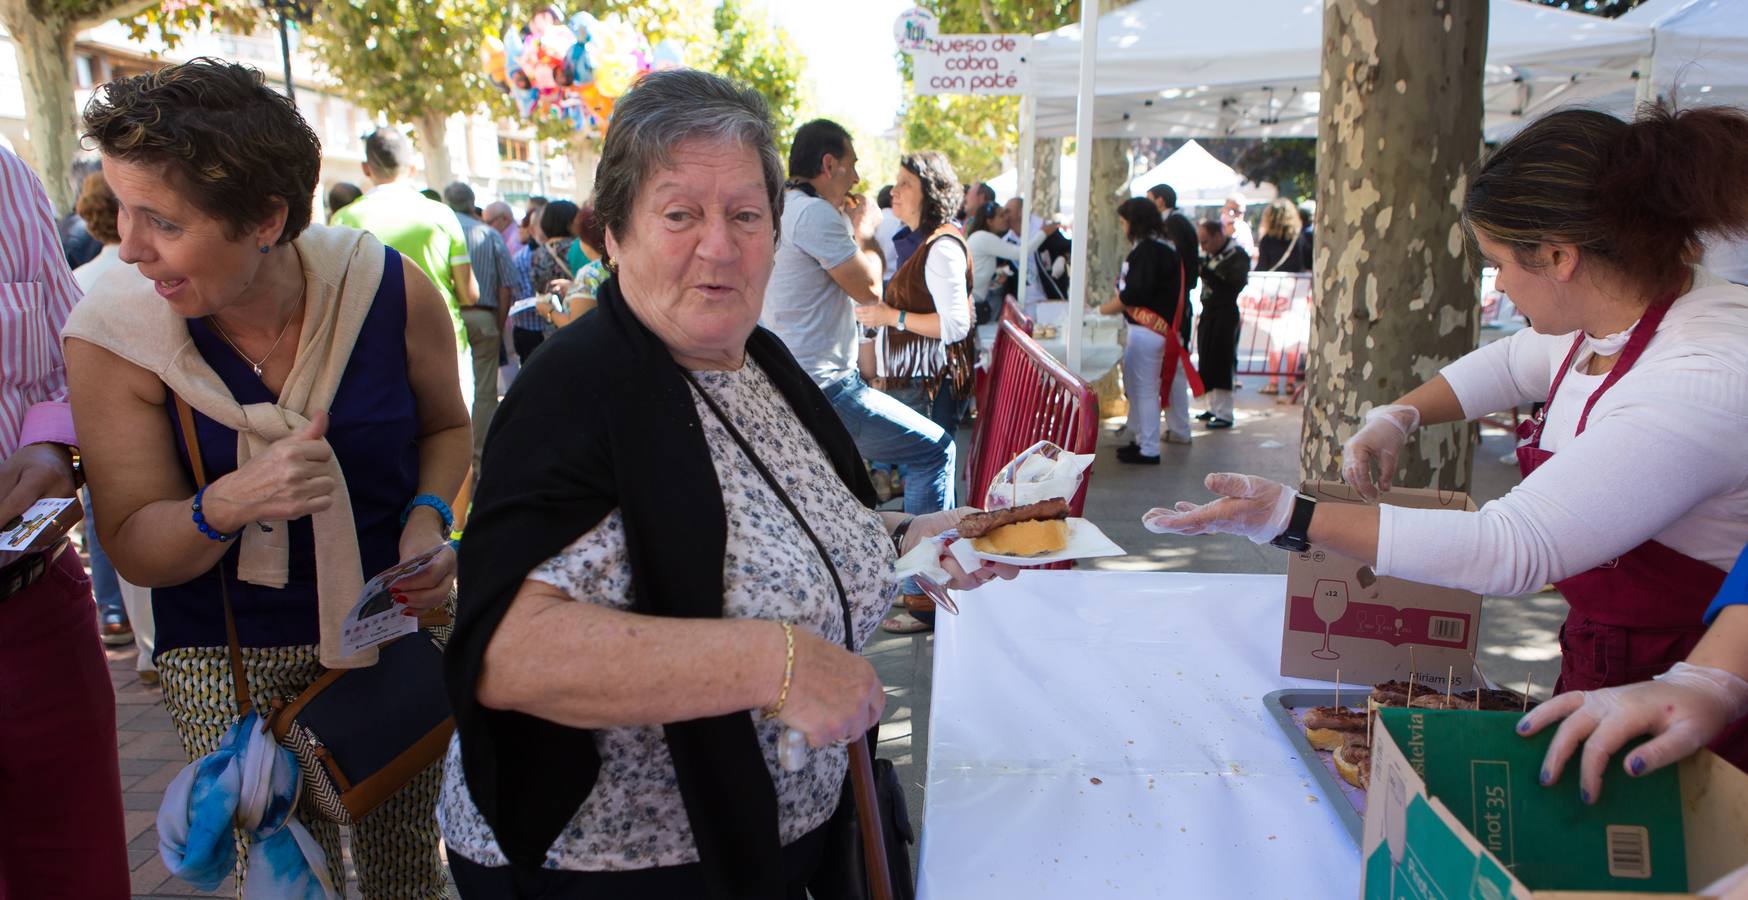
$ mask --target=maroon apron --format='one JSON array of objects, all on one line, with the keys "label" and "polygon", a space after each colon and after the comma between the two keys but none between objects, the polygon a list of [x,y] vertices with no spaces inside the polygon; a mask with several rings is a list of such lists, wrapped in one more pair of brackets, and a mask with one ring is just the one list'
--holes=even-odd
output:
[{"label": "maroon apron", "polygon": [[[1650,679],[1686,658],[1705,632],[1703,614],[1722,585],[1727,573],[1651,539],[1612,560],[1556,582],[1556,587],[1569,604],[1569,614],[1560,631],[1561,671],[1554,693],[1610,687]],[[1594,404],[1637,362],[1675,298],[1668,295],[1648,308],[1613,367],[1585,404],[1576,432],[1582,434]],[[1554,378],[1546,404],[1538,416],[1519,424],[1517,458],[1525,478],[1554,455],[1540,446],[1542,428],[1557,391],[1585,342],[1580,332]],[[1747,719],[1726,730],[1711,748],[1740,768],[1748,769],[1748,723]]]}]

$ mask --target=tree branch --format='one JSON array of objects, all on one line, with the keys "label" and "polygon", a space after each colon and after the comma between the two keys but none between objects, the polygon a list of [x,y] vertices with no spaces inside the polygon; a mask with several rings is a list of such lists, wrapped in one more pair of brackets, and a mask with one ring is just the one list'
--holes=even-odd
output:
[{"label": "tree branch", "polygon": [[990,33],[1002,33],[1002,29],[997,19],[992,0],[978,0],[979,11],[984,22]]}]

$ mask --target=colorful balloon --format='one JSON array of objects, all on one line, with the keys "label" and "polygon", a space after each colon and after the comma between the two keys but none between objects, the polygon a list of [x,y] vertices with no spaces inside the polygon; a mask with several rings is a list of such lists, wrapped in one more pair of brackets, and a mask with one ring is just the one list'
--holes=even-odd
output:
[{"label": "colorful balloon", "polygon": [[525,23],[507,30],[501,38],[488,37],[481,51],[481,65],[491,79],[509,92],[523,118],[552,117],[569,123],[575,128],[605,131],[610,120],[615,98],[624,94],[645,72],[684,66],[684,46],[671,40],[652,47],[644,36],[618,17],[599,19],[582,10],[567,17],[557,5],[538,6]]}]

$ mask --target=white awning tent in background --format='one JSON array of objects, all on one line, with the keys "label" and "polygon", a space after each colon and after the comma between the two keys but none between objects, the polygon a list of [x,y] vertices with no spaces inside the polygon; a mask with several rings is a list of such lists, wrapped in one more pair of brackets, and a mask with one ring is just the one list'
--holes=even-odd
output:
[{"label": "white awning tent in background", "polygon": [[[1019,177],[1017,169],[1010,168],[986,182],[996,191],[997,200],[1005,201],[1018,192]],[[1074,156],[1062,155],[1059,159],[1059,186],[1063,204],[1066,205],[1068,198],[1072,197],[1076,180],[1075,161]]]},{"label": "white awning tent in background", "polygon": [[[1707,105],[1732,105],[1748,107],[1748,0],[1649,0],[1620,17],[1619,22],[1652,30],[1650,78],[1641,85],[1632,76],[1633,72],[1612,73],[1612,77],[1591,77],[1573,86],[1566,101],[1627,116],[1640,101],[1661,97],[1675,101],[1679,108]],[[1540,102],[1529,111],[1532,116],[1555,108],[1558,103]]]},{"label": "white awning tent in background", "polygon": [[1194,140],[1190,140],[1155,167],[1133,179],[1130,185],[1131,196],[1143,196],[1151,186],[1162,183],[1169,184],[1176,193],[1179,207],[1220,206],[1230,195],[1241,194],[1250,203],[1265,202],[1274,198],[1276,191],[1271,187],[1251,183],[1235,170],[1220,161]]},{"label": "white awning tent in background", "polygon": [[[1100,18],[1094,132],[1099,137],[1316,137],[1324,5],[1318,0],[1252,0],[1236,24],[1229,6],[1158,0],[1142,0]],[[1516,130],[1535,110],[1553,108],[1587,80],[1627,78],[1652,51],[1652,29],[1646,22],[1606,19],[1519,0],[1491,0],[1485,88],[1488,136],[1499,137]],[[1037,135],[1045,137],[1072,133],[1081,29],[1074,24],[1036,37],[1031,63],[1038,95]],[[1710,0],[1740,11],[1745,0]]]},{"label": "white awning tent in background", "polygon": [[[1096,138],[1316,137],[1324,12],[1322,0],[1249,0],[1237,20],[1230,5],[1141,0],[1101,17],[1098,0],[1082,0],[1082,22],[1036,36],[1030,61],[1033,92],[1023,102],[1019,182],[1030,178],[1029,152],[1033,138],[1074,136],[1083,145]],[[1591,106],[1628,116],[1638,102],[1682,86],[1675,96],[1682,104],[1748,103],[1748,0],[1654,0],[1618,19],[1607,19],[1520,0],[1489,0],[1489,29],[1484,79],[1484,135],[1490,140],[1504,139],[1537,116],[1565,105]],[[1085,259],[1079,242],[1074,253],[1071,309],[1083,299]],[[1069,316],[1067,364],[1079,366],[1080,316]],[[1085,184],[1080,184],[1070,210],[1088,201]]]},{"label": "white awning tent in background", "polygon": [[1713,105],[1735,105],[1748,107],[1748,0],[1652,0],[1624,15],[1620,21],[1636,25],[1649,24],[1654,35],[1652,89],[1655,94],[1668,96],[1682,106]]}]

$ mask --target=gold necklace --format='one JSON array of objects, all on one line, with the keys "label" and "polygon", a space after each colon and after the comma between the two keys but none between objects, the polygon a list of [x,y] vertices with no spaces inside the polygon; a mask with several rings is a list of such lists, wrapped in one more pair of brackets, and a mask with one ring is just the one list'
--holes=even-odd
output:
[{"label": "gold necklace", "polygon": [[228,335],[222,325],[215,316],[208,316],[208,320],[217,330],[220,335],[236,354],[250,365],[257,379],[262,377],[264,365],[276,350],[289,330],[289,325],[296,317],[303,304],[301,296],[298,305],[287,319],[274,343],[266,354],[258,362],[249,358]]}]

